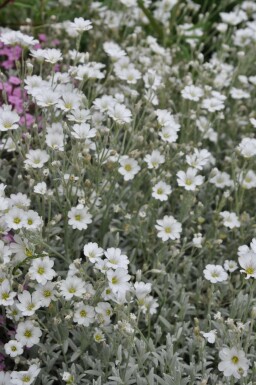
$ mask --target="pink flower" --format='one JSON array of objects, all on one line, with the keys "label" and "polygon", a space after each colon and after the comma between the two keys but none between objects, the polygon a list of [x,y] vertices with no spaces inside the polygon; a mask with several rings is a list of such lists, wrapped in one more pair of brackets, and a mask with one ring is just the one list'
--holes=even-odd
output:
[{"label": "pink flower", "polygon": [[47,40],[47,36],[46,35],[42,33],[43,34],[39,34],[38,37],[39,41],[42,42],[46,42]]},{"label": "pink flower", "polygon": [[9,80],[8,78],[9,83],[13,84],[14,85],[18,85],[22,82],[21,81],[18,77],[14,76],[10,76]]}]

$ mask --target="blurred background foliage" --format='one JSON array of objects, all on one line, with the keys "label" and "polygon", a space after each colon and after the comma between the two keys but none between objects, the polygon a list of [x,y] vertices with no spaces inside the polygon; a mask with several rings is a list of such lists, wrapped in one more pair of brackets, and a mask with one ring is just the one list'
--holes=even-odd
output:
[{"label": "blurred background foliage", "polygon": [[[35,37],[42,32],[47,32],[47,25],[53,22],[59,22],[67,20],[72,20],[76,17],[80,17],[89,18],[89,8],[93,0],[73,0],[71,6],[65,7],[60,4],[58,0],[0,0],[0,26],[18,30],[21,26],[25,27],[30,22],[33,27],[33,33]],[[193,26],[191,30],[198,28],[203,30],[203,36],[197,37],[203,46],[201,50],[208,58],[214,50],[214,38],[217,32],[213,25],[220,21],[219,12],[229,12],[233,10],[235,6],[242,3],[242,0],[194,0],[194,3],[199,5],[198,11],[193,14]],[[171,47],[173,43],[177,42],[177,26],[186,22],[188,8],[180,6],[187,4],[187,0],[179,0],[170,13],[169,31],[166,31],[160,21],[156,20],[153,15],[154,5],[155,1],[153,0],[150,8],[145,8],[142,0],[138,0],[138,4],[148,19],[148,25],[145,25],[145,32],[157,38],[160,44]],[[190,49],[185,40],[181,39],[180,43],[181,47],[181,51],[183,55],[191,55]],[[119,0],[100,0],[100,2],[105,5],[110,9],[115,9]],[[83,50],[83,41],[81,48]]]}]

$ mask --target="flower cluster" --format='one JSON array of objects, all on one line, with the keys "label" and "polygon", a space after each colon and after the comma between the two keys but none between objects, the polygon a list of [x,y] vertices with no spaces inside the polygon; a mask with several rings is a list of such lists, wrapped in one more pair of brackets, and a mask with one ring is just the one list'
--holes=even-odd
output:
[{"label": "flower cluster", "polygon": [[[40,0],[35,0],[30,14],[25,6],[20,29],[0,28],[0,306],[0,385],[55,384],[83,385],[152,384],[161,385],[254,383],[255,379],[256,259],[255,201],[256,173],[255,55],[256,7],[253,1],[213,2],[200,5],[190,0],[120,0],[113,2],[59,0],[55,2],[40,2],[41,26],[37,8]],[[7,21],[13,19],[6,4],[3,11]]]}]

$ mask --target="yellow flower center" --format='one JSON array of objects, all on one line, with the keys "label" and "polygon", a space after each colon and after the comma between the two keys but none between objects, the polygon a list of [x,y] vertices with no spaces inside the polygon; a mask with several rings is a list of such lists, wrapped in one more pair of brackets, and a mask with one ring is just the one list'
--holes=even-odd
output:
[{"label": "yellow flower center", "polygon": [[161,195],[162,193],[163,195],[163,189],[162,188],[158,188],[157,190],[157,194]]},{"label": "yellow flower center", "polygon": [[21,219],[17,217],[13,219],[13,221],[15,224],[19,224],[21,221]]},{"label": "yellow flower center", "polygon": [[84,318],[85,317],[87,316],[87,312],[85,310],[81,310],[83,311],[80,311],[80,316]]},{"label": "yellow flower center", "polygon": [[233,356],[231,360],[234,364],[237,364],[239,360],[240,359],[236,356]]},{"label": "yellow flower center", "polygon": [[128,170],[128,172],[132,170],[132,168],[130,164],[126,164],[124,167],[127,172]]},{"label": "yellow flower center", "polygon": [[51,291],[50,290],[46,290],[43,292],[43,296],[46,298],[50,297],[51,295]]},{"label": "yellow flower center", "polygon": [[94,335],[96,336],[94,337],[97,342],[100,342],[102,340],[102,336],[100,334],[96,334],[98,335]]},{"label": "yellow flower center", "polygon": [[250,274],[254,274],[255,271],[254,271],[253,267],[249,267],[245,270],[246,272],[246,273],[250,275]]},{"label": "yellow flower center", "polygon": [[77,291],[76,290],[74,287],[70,287],[68,291],[69,291],[69,293],[73,294]]},{"label": "yellow flower center", "polygon": [[30,338],[32,337],[32,333],[31,330],[25,330],[24,335],[25,337]]},{"label": "yellow flower center", "polygon": [[43,275],[45,272],[45,268],[41,266],[40,266],[37,271],[37,272],[39,275]]},{"label": "yellow flower center", "polygon": [[28,225],[32,225],[33,223],[32,219],[28,219],[27,221]]},{"label": "yellow flower center", "polygon": [[165,230],[166,233],[169,234],[170,234],[172,230],[171,227],[166,227]]},{"label": "yellow flower center", "polygon": [[17,351],[17,347],[16,346],[12,346],[11,349],[13,352]]},{"label": "yellow flower center", "polygon": [[5,292],[3,293],[2,294],[2,298],[3,300],[7,300],[9,297],[9,293]]},{"label": "yellow flower center", "polygon": [[190,186],[191,184],[192,186],[192,180],[190,179],[186,179],[186,183],[185,181],[186,185]]},{"label": "yellow flower center", "polygon": [[112,280],[112,284],[117,284],[118,282],[118,278],[117,277],[113,277]]},{"label": "yellow flower center", "polygon": [[33,253],[27,248],[26,247],[25,252],[25,253],[27,257],[32,257],[33,255]]},{"label": "yellow flower center", "polygon": [[81,219],[81,215],[77,214],[76,216],[75,214],[75,220],[80,221]]},{"label": "yellow flower center", "polygon": [[3,124],[6,129],[10,129],[12,126],[11,122],[7,121]]}]

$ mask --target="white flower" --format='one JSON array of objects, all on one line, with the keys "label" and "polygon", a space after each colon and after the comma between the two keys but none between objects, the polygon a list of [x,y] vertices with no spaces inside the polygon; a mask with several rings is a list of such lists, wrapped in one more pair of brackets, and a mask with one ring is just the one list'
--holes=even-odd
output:
[{"label": "white flower", "polygon": [[44,286],[40,284],[36,286],[36,291],[33,293],[38,302],[40,302],[42,308],[43,307],[48,307],[52,301],[56,300],[56,296],[55,283],[48,281],[47,282]]},{"label": "white flower", "polygon": [[34,150],[28,150],[30,151],[26,154],[26,158],[28,158],[23,162],[28,166],[29,166],[33,168],[42,168],[47,161],[49,160],[49,156],[46,151],[38,149]]},{"label": "white flower", "polygon": [[31,385],[34,381],[38,375],[40,371],[40,368],[35,364],[34,364],[29,367],[28,371],[23,371],[17,372],[19,371],[13,371],[11,374],[11,384],[9,385]]},{"label": "white flower", "polygon": [[161,201],[165,201],[168,200],[168,195],[170,195],[172,191],[172,190],[171,186],[162,181],[159,181],[152,189],[152,196],[156,199]]},{"label": "white flower", "polygon": [[39,303],[36,298],[33,292],[32,295],[27,291],[26,290],[22,293],[17,296],[20,302],[16,304],[17,307],[21,312],[23,316],[30,316],[36,313],[34,312],[41,307],[40,301]]},{"label": "white flower", "polygon": [[231,272],[235,272],[233,271],[237,270],[238,266],[236,262],[232,260],[225,260],[224,265],[225,270]]},{"label": "white flower", "polygon": [[2,138],[2,142],[0,144],[0,148],[1,150],[5,149],[8,152],[14,152],[16,149],[16,143],[12,140],[13,139],[9,137],[7,138]]},{"label": "white flower", "polygon": [[228,275],[221,265],[218,265],[208,264],[204,270],[203,272],[206,279],[210,281],[212,283],[222,282],[227,280],[228,279]]},{"label": "white flower", "polygon": [[22,209],[26,210],[30,205],[31,201],[26,194],[18,193],[16,194],[11,194],[10,197],[10,201],[11,205],[19,208]]},{"label": "white flower", "polygon": [[94,335],[93,335],[95,342],[99,343],[105,341],[106,339],[104,334],[100,329],[96,328],[95,331]]},{"label": "white flower", "polygon": [[122,253],[121,249],[117,248],[108,248],[104,253],[107,259],[106,264],[108,268],[112,268],[113,269],[122,268],[127,269],[127,267],[129,263],[128,257]]},{"label": "white flower", "polygon": [[5,189],[7,186],[2,183],[0,183],[0,197],[4,197],[5,195]]},{"label": "white flower", "polygon": [[239,261],[239,263],[242,268],[240,271],[246,274],[246,277],[244,278],[248,279],[251,277],[256,279],[256,254],[253,252],[250,251],[243,255],[240,255],[238,259]]},{"label": "white flower", "polygon": [[183,98],[186,99],[194,101],[199,101],[199,100],[203,95],[204,94],[202,89],[193,85],[189,85],[185,87],[181,92]]},{"label": "white flower", "polygon": [[249,120],[251,124],[252,124],[255,129],[256,127],[256,119],[254,118],[250,118]]},{"label": "white flower", "polygon": [[232,87],[230,91],[230,94],[233,99],[246,99],[250,97],[250,94],[240,89],[239,89]]},{"label": "white flower", "polygon": [[141,308],[143,313],[145,314],[149,314],[151,315],[156,314],[158,306],[159,306],[156,299],[153,296],[149,295],[144,298],[144,304]]},{"label": "white flower", "polygon": [[113,42],[106,42],[103,44],[103,48],[104,50],[107,54],[109,56],[115,61],[118,60],[124,56],[126,56],[126,52],[119,47],[119,45]]},{"label": "white flower", "polygon": [[208,150],[204,149],[201,150],[195,149],[193,154],[191,155],[187,155],[186,157],[186,161],[188,164],[190,166],[199,170],[201,170],[210,163],[211,159],[211,154]]},{"label": "white flower", "polygon": [[233,212],[223,211],[225,212],[220,212],[220,215],[223,219],[223,225],[231,229],[238,227],[240,227],[240,221],[238,219],[237,215]]},{"label": "white flower", "polygon": [[200,175],[197,175],[197,170],[193,168],[189,167],[186,172],[182,171],[179,171],[177,174],[178,177],[177,182],[179,186],[183,187],[187,190],[191,190],[192,191],[196,190],[197,186],[198,186],[202,185],[204,181],[204,177]]},{"label": "white flower", "polygon": [[[11,249],[10,249],[9,245],[5,245],[3,241],[1,239],[0,242],[0,264],[5,264],[10,262],[10,257],[9,257],[12,253]],[[0,200],[1,202],[1,197]]]},{"label": "white flower", "polygon": [[[16,305],[16,302],[14,302],[14,304],[9,306],[6,309],[6,317],[17,323],[21,318],[22,316],[21,312],[19,310]],[[1,385],[1,381],[0,384]]]},{"label": "white flower", "polygon": [[235,11],[231,12],[220,12],[220,16],[223,22],[230,25],[235,26],[244,21],[248,20],[248,16],[247,15],[244,11],[236,9]]},{"label": "white flower", "polygon": [[93,128],[91,129],[89,124],[83,123],[79,124],[75,124],[72,128],[71,134],[74,138],[82,140],[84,140],[95,137],[96,135],[96,130]]},{"label": "white flower", "polygon": [[106,325],[110,324],[111,320],[110,318],[113,312],[112,309],[111,305],[107,302],[98,302],[97,306],[95,307],[95,311],[97,314],[97,321],[102,325]]},{"label": "white flower", "polygon": [[26,238],[21,239],[21,237],[16,234],[14,236],[14,243],[13,241],[10,245],[11,252],[15,254],[14,261],[15,262],[21,262],[28,257],[32,257],[34,248],[33,247]]},{"label": "white flower", "polygon": [[64,372],[62,376],[63,381],[68,382],[66,383],[71,383],[71,385],[74,380],[74,378],[72,374],[68,372]]},{"label": "white flower", "polygon": [[42,218],[38,215],[38,213],[32,210],[28,210],[25,214],[24,223],[24,227],[27,229],[32,231],[37,230],[41,228],[43,224]]},{"label": "white flower", "polygon": [[4,212],[7,211],[10,205],[10,202],[8,198],[2,197],[0,195],[0,211]]},{"label": "white flower", "polygon": [[62,99],[60,99],[57,105],[58,108],[65,112],[70,112],[71,110],[75,110],[79,108],[81,101],[81,97],[75,93],[73,92],[68,93],[68,92],[62,95]]},{"label": "white flower", "polygon": [[47,191],[47,186],[45,182],[39,182],[41,183],[37,183],[34,187],[34,192],[41,195],[45,195]]},{"label": "white flower", "polygon": [[40,284],[44,285],[48,282],[46,281],[51,281],[56,275],[56,273],[52,268],[54,264],[54,261],[47,256],[46,257],[42,257],[36,258],[32,260],[31,265],[29,269],[29,275],[32,280],[36,280]]},{"label": "white flower", "polygon": [[24,346],[31,347],[36,344],[38,344],[42,335],[42,333],[39,327],[35,326],[35,325],[32,321],[28,320],[27,321],[21,322],[19,323],[17,328],[16,331],[15,338]]},{"label": "white flower", "polygon": [[202,332],[201,330],[201,333],[203,336],[207,341],[208,342],[212,344],[214,343],[216,339],[216,335],[217,331],[216,330],[212,330],[209,332]]},{"label": "white flower", "polygon": [[198,248],[202,248],[202,243],[204,239],[205,238],[203,238],[201,233],[196,233],[198,234],[195,234],[192,240],[193,246]]},{"label": "white flower", "polygon": [[0,305],[7,306],[13,305],[14,303],[14,298],[16,295],[16,293],[11,291],[11,289],[10,282],[6,279],[4,279],[2,283],[0,285]]},{"label": "white flower", "polygon": [[19,122],[20,118],[18,114],[15,111],[3,110],[0,109],[0,131],[4,131],[13,130],[17,129],[19,126],[17,123]]},{"label": "white flower", "polygon": [[113,292],[114,293],[119,293],[124,295],[130,288],[130,283],[128,282],[130,279],[130,275],[128,274],[126,269],[122,268],[117,268],[115,271],[110,269],[106,272],[109,285]]},{"label": "white flower", "polygon": [[147,164],[149,169],[158,169],[160,165],[164,163],[165,162],[165,158],[163,155],[162,156],[158,150],[153,150],[151,154],[147,154],[144,159]]},{"label": "white flower", "polygon": [[99,247],[97,243],[93,243],[91,242],[87,244],[84,247],[83,251],[85,256],[89,259],[91,263],[94,263],[100,259],[100,258],[103,254],[103,249]]},{"label": "white flower", "polygon": [[75,308],[73,320],[80,325],[86,326],[87,327],[94,322],[95,318],[95,312],[93,307],[85,304],[81,302],[75,304]]},{"label": "white flower", "polygon": [[92,223],[92,216],[89,212],[87,207],[82,205],[83,204],[80,204],[75,207],[72,207],[70,211],[69,210],[68,215],[69,221],[68,219],[68,224],[72,226],[73,229],[84,230],[82,229],[87,229],[87,225],[91,223]]},{"label": "white flower", "polygon": [[66,278],[68,279],[62,281],[60,287],[61,294],[63,295],[66,300],[71,300],[74,296],[78,297],[82,297],[83,295],[86,291],[85,287],[85,283],[81,278],[74,276],[70,277]]},{"label": "white flower", "polygon": [[[178,136],[177,132],[179,131],[179,127],[178,129],[174,127],[170,126],[164,126],[159,133],[160,138],[165,142],[172,143],[176,142]],[[180,127],[181,126],[177,125],[178,126]]]},{"label": "white flower", "polygon": [[124,176],[124,179],[125,181],[132,180],[136,174],[140,171],[140,166],[139,166],[137,161],[127,156],[122,156],[119,161],[121,167],[118,168],[119,173]]},{"label": "white flower", "polygon": [[7,223],[8,227],[13,229],[14,230],[20,229],[25,225],[26,213],[25,211],[16,207],[13,207],[13,208],[9,210],[7,214],[5,216],[5,222]]},{"label": "white flower", "polygon": [[131,118],[132,116],[131,111],[122,104],[118,103],[115,103],[114,106],[110,107],[108,111],[107,111],[109,116],[115,121],[119,124],[131,123]]},{"label": "white flower", "polygon": [[56,151],[64,151],[64,136],[59,134],[60,133],[47,133],[45,137],[45,141],[47,145],[47,146]]},{"label": "white flower", "polygon": [[163,241],[179,239],[180,238],[180,234],[182,230],[182,226],[181,225],[173,216],[169,216],[165,215],[162,220],[157,220],[157,225],[155,225],[155,227],[158,231],[158,232],[157,236],[163,240]]},{"label": "white flower", "polygon": [[76,109],[66,116],[68,120],[73,122],[73,121],[79,124],[84,123],[88,120],[90,119],[91,113],[90,115],[90,110],[82,109]]},{"label": "white flower", "polygon": [[44,61],[44,56],[45,52],[44,49],[31,49],[30,52],[31,56],[36,60],[41,63]]},{"label": "white flower", "polygon": [[115,73],[120,79],[124,80],[129,84],[136,84],[137,82],[141,77],[141,73],[131,64],[126,68],[122,68],[117,67],[119,62],[117,62],[115,66]]},{"label": "white flower", "polygon": [[202,104],[202,108],[207,110],[210,112],[214,112],[222,110],[225,108],[224,102],[221,100],[215,97],[211,97],[213,98],[207,98],[203,100]]},{"label": "white flower", "polygon": [[246,189],[256,188],[256,175],[254,171],[249,169],[245,176],[244,174],[243,176],[242,172],[239,178],[239,182],[240,182],[242,187]]},{"label": "white flower", "polygon": [[26,35],[22,33],[19,31],[9,31],[1,33],[0,40],[1,41],[6,45],[19,45],[23,47],[29,47],[34,46],[34,45],[39,43],[39,41],[28,35]]},{"label": "white flower", "polygon": [[77,18],[76,18],[73,20],[75,21],[70,23],[70,28],[72,28],[76,33],[80,34],[85,31],[87,31],[93,28],[92,26],[92,22],[90,20],[86,20],[81,17]]},{"label": "white flower", "polygon": [[57,92],[55,92],[50,89],[45,89],[43,93],[42,93],[39,91],[36,92],[34,96],[35,96],[36,101],[37,105],[43,108],[47,108],[53,106],[59,102],[60,96]]},{"label": "white flower", "polygon": [[[151,292],[152,284],[150,283],[139,282],[135,282],[134,284],[135,294],[138,300],[140,301],[145,299],[146,296]],[[143,305],[144,303],[144,301],[143,300]]]},{"label": "white flower", "polygon": [[56,64],[57,62],[62,60],[62,54],[60,50],[59,49],[51,48],[47,48],[49,49],[45,49],[43,53],[43,56],[46,62],[48,62],[52,64]]},{"label": "white flower", "polygon": [[250,244],[250,246],[253,252],[256,253],[256,238],[253,238]]},{"label": "white flower", "polygon": [[213,173],[213,178],[212,176],[209,180],[210,183],[212,183],[218,188],[232,187],[233,186],[233,182],[231,179],[229,174],[228,173],[219,171],[217,168],[214,168]]},{"label": "white flower", "polygon": [[252,138],[243,138],[241,142],[238,147],[240,154],[246,158],[250,158],[256,155],[256,139]]},{"label": "white flower", "polygon": [[143,78],[145,85],[145,87],[155,91],[162,85],[162,80],[161,76],[157,75],[156,71],[152,69],[149,69],[145,75],[144,74]]},{"label": "white flower", "polygon": [[218,364],[218,369],[223,372],[224,376],[229,377],[233,375],[235,378],[240,379],[241,377],[245,377],[249,368],[249,362],[247,358],[246,359],[245,354],[243,350],[238,350],[238,349],[234,347],[232,348],[224,348],[219,352],[219,356],[222,361]]}]

